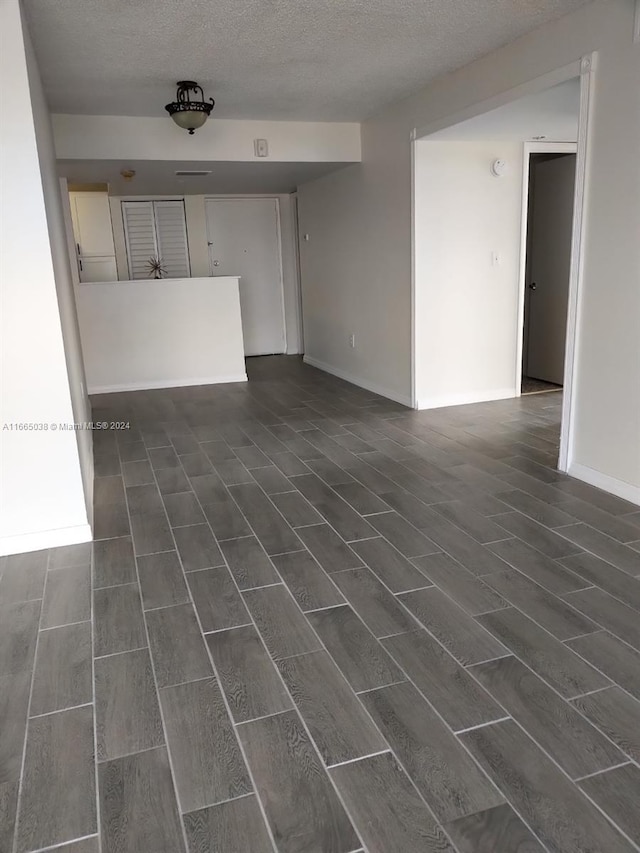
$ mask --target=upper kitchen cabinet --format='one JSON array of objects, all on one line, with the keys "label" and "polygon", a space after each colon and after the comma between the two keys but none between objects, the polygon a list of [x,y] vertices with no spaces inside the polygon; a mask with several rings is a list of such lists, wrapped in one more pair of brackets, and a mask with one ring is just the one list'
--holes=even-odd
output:
[{"label": "upper kitchen cabinet", "polygon": [[113,232],[108,194],[104,192],[71,192],[69,196],[80,281],[84,282],[117,280],[117,272]]},{"label": "upper kitchen cabinet", "polygon": [[77,244],[78,254],[82,257],[115,255],[113,233],[108,194],[100,192],[80,192],[70,194],[71,211],[75,238]]}]

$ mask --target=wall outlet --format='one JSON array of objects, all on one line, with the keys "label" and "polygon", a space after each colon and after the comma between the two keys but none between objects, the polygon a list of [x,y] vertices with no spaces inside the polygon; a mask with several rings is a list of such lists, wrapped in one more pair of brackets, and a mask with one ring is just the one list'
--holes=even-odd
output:
[{"label": "wall outlet", "polygon": [[355,348],[355,336],[354,334],[350,334],[349,337],[349,345],[351,349]]},{"label": "wall outlet", "polygon": [[498,251],[494,250],[491,253],[491,265],[495,267],[500,265],[500,255]]}]

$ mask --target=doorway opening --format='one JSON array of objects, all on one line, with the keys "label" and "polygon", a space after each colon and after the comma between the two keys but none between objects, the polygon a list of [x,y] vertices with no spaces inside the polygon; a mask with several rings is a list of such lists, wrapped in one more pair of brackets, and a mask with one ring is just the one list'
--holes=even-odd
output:
[{"label": "doorway opening", "polygon": [[[573,457],[574,380],[584,237],[583,211],[589,118],[592,104],[593,57],[586,57],[481,103],[412,131],[412,405],[420,410],[518,397],[522,394],[557,389],[562,407],[558,469],[567,472]],[[558,201],[549,218],[557,221],[552,230],[564,233],[566,273],[562,292],[548,285],[549,267],[528,254],[529,177],[556,169],[566,169],[565,183],[571,184],[570,202],[563,209]],[[540,319],[554,321],[554,329],[540,331]],[[531,159],[534,154],[554,155]],[[548,355],[553,365],[543,362]]]},{"label": "doorway opening", "polygon": [[538,152],[525,152],[524,168],[527,172],[526,195],[523,201],[523,211],[526,216],[526,247],[524,289],[524,310],[521,381],[520,394],[538,394],[562,390],[564,377],[575,186],[576,154],[567,152],[565,145],[561,150]]}]

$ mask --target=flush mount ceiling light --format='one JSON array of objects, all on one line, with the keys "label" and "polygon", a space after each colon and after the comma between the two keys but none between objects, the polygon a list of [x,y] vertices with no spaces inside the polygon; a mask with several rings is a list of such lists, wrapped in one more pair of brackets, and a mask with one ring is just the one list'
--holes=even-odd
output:
[{"label": "flush mount ceiling light", "polygon": [[210,97],[209,102],[205,101],[202,88],[195,81],[178,81],[177,86],[176,100],[164,107],[176,124],[180,127],[188,130],[191,136],[195,129],[202,127],[216,103]]}]

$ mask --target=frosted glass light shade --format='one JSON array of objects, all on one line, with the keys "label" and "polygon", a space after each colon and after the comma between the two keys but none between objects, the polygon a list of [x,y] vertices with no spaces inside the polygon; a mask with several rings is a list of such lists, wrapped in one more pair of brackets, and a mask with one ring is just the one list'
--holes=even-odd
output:
[{"label": "frosted glass light shade", "polygon": [[184,111],[176,111],[171,116],[173,120],[180,128],[188,130],[191,132],[203,126],[207,119],[207,113],[200,110],[186,110]]}]

